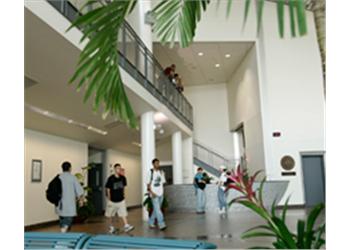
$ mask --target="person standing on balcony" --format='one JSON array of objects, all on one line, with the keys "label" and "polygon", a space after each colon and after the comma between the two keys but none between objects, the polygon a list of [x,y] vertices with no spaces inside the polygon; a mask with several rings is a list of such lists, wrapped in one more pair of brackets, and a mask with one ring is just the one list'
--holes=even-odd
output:
[{"label": "person standing on balcony", "polygon": [[115,173],[109,177],[105,186],[106,188],[107,200],[107,204],[106,208],[105,215],[109,220],[110,224],[109,231],[112,234],[116,232],[116,228],[114,226],[114,219],[116,214],[123,219],[124,227],[124,232],[128,232],[134,229],[134,226],[128,224],[127,217],[128,214],[127,211],[125,200],[124,190],[127,185],[127,180],[124,174],[124,170],[118,162],[114,166]]},{"label": "person standing on balcony", "polygon": [[171,83],[173,79],[175,74],[176,69],[176,65],[174,64],[171,65],[164,70],[164,73],[169,79]]},{"label": "person standing on balcony", "polygon": [[183,87],[182,80],[178,74],[176,73],[174,76],[173,82],[175,85],[177,90],[181,93],[182,93],[184,89]]},{"label": "person standing on balcony", "polygon": [[196,213],[199,214],[205,214],[206,198],[205,192],[206,182],[204,178],[205,177],[203,171],[203,170],[200,166],[197,170],[197,172],[194,178],[195,193],[197,198],[196,203],[197,204],[196,209]]},{"label": "person standing on balcony", "polygon": [[227,170],[226,166],[222,165],[221,167],[220,165],[220,172],[221,172],[218,184],[218,194],[219,210],[219,214],[225,214],[227,211],[227,207],[226,194],[225,190],[226,190],[225,184],[227,181],[227,176],[226,172]]},{"label": "person standing on balcony", "polygon": [[147,189],[151,198],[153,207],[153,211],[150,218],[148,223],[150,228],[155,228],[155,219],[157,219],[158,226],[160,230],[164,230],[166,229],[166,225],[164,221],[164,217],[161,209],[164,197],[164,190],[163,186],[166,182],[165,176],[164,172],[160,169],[159,160],[155,158],[155,159],[152,160],[153,167],[154,168],[150,170],[150,176],[149,174],[147,185]]}]

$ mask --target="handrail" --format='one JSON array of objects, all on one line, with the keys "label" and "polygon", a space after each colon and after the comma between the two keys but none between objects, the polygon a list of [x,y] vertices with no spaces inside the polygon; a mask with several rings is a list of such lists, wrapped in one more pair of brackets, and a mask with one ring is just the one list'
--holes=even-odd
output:
[{"label": "handrail", "polygon": [[225,157],[203,145],[198,143],[199,142],[195,142],[194,141],[193,146],[194,157],[198,159],[216,169],[218,169],[222,165],[226,166],[228,169],[232,169],[236,167],[237,163],[239,163],[239,159],[229,159]]},{"label": "handrail", "polygon": [[[124,21],[120,30],[121,34],[120,35],[121,41],[118,41],[118,51],[120,56],[119,65],[156,98],[164,104],[183,122],[192,130],[193,128],[193,109],[191,105],[184,95],[177,90],[175,86],[164,74],[163,68],[153,54],[147,47],[142,40],[128,23]],[[57,1],[47,0],[51,5],[70,21],[73,21],[77,16],[81,14],[73,4],[67,0]]]}]

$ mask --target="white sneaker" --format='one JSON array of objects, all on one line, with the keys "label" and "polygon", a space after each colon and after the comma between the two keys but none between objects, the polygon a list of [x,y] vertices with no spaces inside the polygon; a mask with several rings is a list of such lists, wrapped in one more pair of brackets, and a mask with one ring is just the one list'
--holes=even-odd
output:
[{"label": "white sneaker", "polygon": [[218,213],[221,214],[223,214],[224,213],[223,209],[219,209]]},{"label": "white sneaker", "polygon": [[129,224],[128,224],[124,226],[124,232],[129,232],[133,230],[134,228],[135,227]]},{"label": "white sneaker", "polygon": [[108,232],[111,234],[114,234],[116,232],[116,228],[112,226],[111,227],[110,225],[109,230]]},{"label": "white sneaker", "polygon": [[61,227],[61,233],[66,233],[68,230],[68,226],[63,226],[65,227]]}]

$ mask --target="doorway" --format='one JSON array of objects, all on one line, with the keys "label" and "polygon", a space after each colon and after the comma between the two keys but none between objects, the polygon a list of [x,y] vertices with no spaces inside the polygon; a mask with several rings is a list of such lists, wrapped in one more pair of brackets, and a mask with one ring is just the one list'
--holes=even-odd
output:
[{"label": "doorway", "polygon": [[321,154],[301,154],[304,184],[305,202],[305,206],[310,207],[314,206],[320,203],[325,203],[325,185],[324,162],[324,157],[323,153]]},{"label": "doorway", "polygon": [[246,156],[246,145],[245,141],[244,126],[242,122],[233,132],[233,134],[234,156],[237,162],[239,162],[239,163],[243,169],[246,169],[247,167]]},{"label": "doorway", "polygon": [[88,151],[89,155],[89,165],[93,167],[88,171],[88,186],[91,190],[90,197],[95,210],[95,215],[99,215],[103,214],[103,196],[104,198],[103,190],[104,182],[103,178],[104,174],[105,154],[104,150],[97,149],[95,148],[89,147]]}]

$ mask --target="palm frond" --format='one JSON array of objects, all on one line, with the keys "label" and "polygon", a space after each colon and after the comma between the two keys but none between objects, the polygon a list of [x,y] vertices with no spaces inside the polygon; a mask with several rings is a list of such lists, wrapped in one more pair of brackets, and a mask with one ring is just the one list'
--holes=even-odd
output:
[{"label": "palm frond", "polygon": [[188,0],[163,0],[152,10],[152,14],[155,20],[153,27],[153,29],[156,34],[160,39],[163,45],[164,44],[171,41],[171,46],[173,46],[177,35],[179,38],[181,47],[186,47],[192,42],[195,35],[195,32],[197,25],[201,18],[201,13],[206,10],[207,6],[210,2],[209,0],[188,1]]},{"label": "palm frond", "polygon": [[[75,73],[70,80],[71,83],[78,82],[77,87],[78,91],[82,86],[86,87],[84,98],[84,103],[94,94],[93,108],[96,112],[102,103],[104,107],[104,114],[116,115],[122,121],[127,123],[131,128],[137,128],[137,120],[132,108],[128,100],[120,74],[118,62],[119,62],[119,56],[117,51],[117,47],[119,30],[126,16],[131,12],[135,5],[136,0],[129,0],[127,1],[114,1],[90,11],[76,19],[70,28],[79,26],[84,34],[81,41],[89,40],[81,53]],[[93,0],[87,3],[93,3]]]}]

